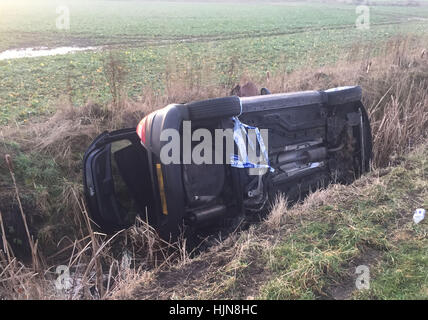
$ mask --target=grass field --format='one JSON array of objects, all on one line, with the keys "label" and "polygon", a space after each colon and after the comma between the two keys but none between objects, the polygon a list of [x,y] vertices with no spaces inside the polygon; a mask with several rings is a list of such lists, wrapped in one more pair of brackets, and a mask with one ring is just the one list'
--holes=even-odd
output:
[{"label": "grass field", "polygon": [[[397,34],[422,34],[427,30],[428,22],[419,18],[428,19],[428,6],[374,6],[370,8],[371,30],[362,31],[355,28],[356,13],[355,5],[308,3],[253,3],[246,5],[242,3],[198,3],[126,1],[67,1],[59,2],[52,0],[30,1],[17,0],[0,2],[0,51],[14,48],[74,46],[102,46],[95,52],[83,52],[59,56],[5,60],[0,61],[0,123],[6,124],[12,121],[23,121],[33,116],[52,112],[59,97],[64,96],[78,106],[90,100],[104,103],[111,99],[108,80],[104,72],[105,61],[111,52],[119,57],[127,74],[123,85],[128,95],[135,98],[143,95],[146,88],[162,93],[167,82],[173,80],[173,73],[197,78],[205,85],[221,84],[229,86],[244,74],[260,76],[266,73],[289,72],[305,65],[322,65],[333,62],[347,50],[357,43],[362,46],[370,43],[379,45]],[[68,6],[70,13],[70,30],[56,30],[56,8],[59,4]]]}]

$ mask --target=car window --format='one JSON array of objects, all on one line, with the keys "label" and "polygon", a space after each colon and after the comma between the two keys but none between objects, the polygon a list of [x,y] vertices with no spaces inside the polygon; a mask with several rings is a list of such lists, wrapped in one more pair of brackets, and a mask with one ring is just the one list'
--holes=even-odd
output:
[{"label": "car window", "polygon": [[139,208],[134,198],[132,197],[128,187],[125,182],[120,171],[120,163],[117,162],[118,157],[114,156],[127,148],[132,148],[132,143],[128,140],[119,140],[121,141],[116,141],[111,144],[111,167],[115,190],[116,198],[120,205],[126,213],[126,219],[128,223],[133,223],[137,214],[139,213]]}]

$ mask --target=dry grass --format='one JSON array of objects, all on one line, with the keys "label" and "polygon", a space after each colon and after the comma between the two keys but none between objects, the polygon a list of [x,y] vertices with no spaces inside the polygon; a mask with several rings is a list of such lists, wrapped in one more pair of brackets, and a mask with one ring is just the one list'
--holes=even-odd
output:
[{"label": "dry grass", "polygon": [[[56,227],[48,223],[41,227],[37,238],[46,237],[58,247],[55,253],[44,254],[43,248],[37,248],[37,241],[29,242],[32,266],[19,262],[5,237],[5,219],[0,220],[2,238],[0,253],[0,297],[9,299],[92,298],[130,298],[136,291],[139,298],[155,298],[194,297],[198,287],[196,297],[251,297],[254,293],[250,286],[265,270],[258,254],[261,250],[276,244],[278,231],[288,234],[292,228],[288,219],[300,219],[303,212],[310,212],[327,202],[332,193],[340,200],[352,191],[352,186],[343,194],[344,186],[333,186],[327,191],[319,191],[309,196],[304,203],[292,210],[286,209],[286,200],[282,197],[278,198],[271,213],[259,227],[264,233],[255,235],[253,231],[232,235],[204,254],[191,258],[186,249],[185,238],[174,244],[166,243],[158,238],[154,230],[143,221],[137,221],[135,226],[110,238],[93,230],[82,199],[81,176],[81,155],[95,136],[103,131],[135,126],[144,115],[171,102],[184,102],[229,94],[231,88],[213,84],[208,71],[211,67],[199,62],[196,67],[189,61],[185,77],[179,70],[175,61],[169,61],[165,95],[158,95],[146,87],[144,96],[136,101],[125,98],[121,90],[119,63],[108,64],[111,77],[113,102],[105,107],[91,101],[80,107],[70,105],[67,99],[58,102],[57,112],[49,119],[35,119],[31,125],[15,125],[1,129],[0,155],[3,160],[6,153],[13,159],[18,155],[8,142],[18,142],[23,153],[35,152],[54,161],[64,176],[56,182],[62,191],[53,200],[51,194],[38,192],[36,206],[28,211],[26,205],[19,205],[20,219],[31,221],[36,212],[42,212],[42,216],[61,215],[60,224],[72,226],[73,231],[58,238],[53,231]],[[247,74],[239,73],[239,67],[232,59],[229,77],[231,82],[241,79],[248,79],[275,92],[321,89],[343,85],[358,84],[363,87],[364,103],[368,110],[372,125],[374,144],[374,167],[384,167],[396,162],[410,149],[426,140],[428,113],[428,57],[425,52],[427,43],[425,38],[415,44],[411,39],[400,39],[389,43],[385,48],[352,48],[344,59],[333,66],[301,70],[291,73],[269,73],[267,78],[251,77]],[[55,266],[66,264],[76,278],[76,287],[65,295],[54,288]],[[20,180],[11,185],[1,184],[0,200],[20,203],[20,196],[33,192],[29,186],[20,187]],[[9,173],[9,166],[0,159],[0,174]],[[177,283],[170,275],[187,275],[183,283]],[[127,265],[122,248],[127,248],[131,263]],[[25,239],[30,240],[35,231],[25,229]],[[374,49],[381,50],[381,54],[373,55]],[[3,209],[3,216],[13,214]],[[237,287],[243,292],[234,292]],[[52,202],[62,204],[55,207]]]},{"label": "dry grass", "polygon": [[[104,234],[94,231],[83,201],[77,194],[73,192],[76,203],[80,210],[81,239],[77,239],[47,259],[51,262],[53,257],[57,264],[48,267],[46,262],[40,264],[40,258],[30,236],[29,241],[34,251],[31,266],[21,263],[15,256],[5,236],[5,228],[0,211],[0,227],[3,248],[0,249],[0,299],[96,299],[119,298],[150,279],[154,272],[174,266],[186,264],[189,260],[183,241],[168,243],[158,237],[152,227],[142,220],[138,220],[135,225],[128,230],[123,230],[109,237]],[[65,290],[55,288],[60,274],[55,271],[58,265],[66,266],[70,273],[70,287]],[[116,252],[119,247],[128,249]]]},{"label": "dry grass", "polygon": [[267,226],[269,229],[278,230],[283,223],[285,222],[284,219],[286,218],[287,210],[287,201],[283,194],[278,194],[268,216],[264,221]]}]

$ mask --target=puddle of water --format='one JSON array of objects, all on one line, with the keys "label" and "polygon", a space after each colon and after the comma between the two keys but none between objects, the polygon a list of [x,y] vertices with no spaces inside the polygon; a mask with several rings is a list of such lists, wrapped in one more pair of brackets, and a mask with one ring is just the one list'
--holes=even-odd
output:
[{"label": "puddle of water", "polygon": [[100,48],[98,47],[60,47],[51,49],[44,47],[40,48],[27,48],[6,50],[6,51],[0,53],[0,60],[14,59],[25,58],[37,57],[58,55],[62,55],[75,52],[82,51],[95,50]]}]

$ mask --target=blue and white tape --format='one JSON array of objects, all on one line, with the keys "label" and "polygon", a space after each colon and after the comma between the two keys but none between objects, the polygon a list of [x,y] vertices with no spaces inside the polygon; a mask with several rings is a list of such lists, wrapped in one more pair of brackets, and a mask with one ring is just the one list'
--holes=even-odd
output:
[{"label": "blue and white tape", "polygon": [[[265,168],[270,170],[270,172],[274,172],[274,168],[269,165],[269,160],[267,151],[262,137],[258,128],[241,123],[237,117],[233,117],[234,125],[233,137],[239,151],[239,155],[231,154],[231,166],[238,168]],[[260,150],[260,153],[263,157],[264,163],[254,163],[250,161],[245,143],[245,140],[243,134],[244,133],[247,138],[249,147],[251,147],[254,151],[254,155],[256,152],[256,147],[253,143],[248,137],[248,130],[254,130]]]}]

